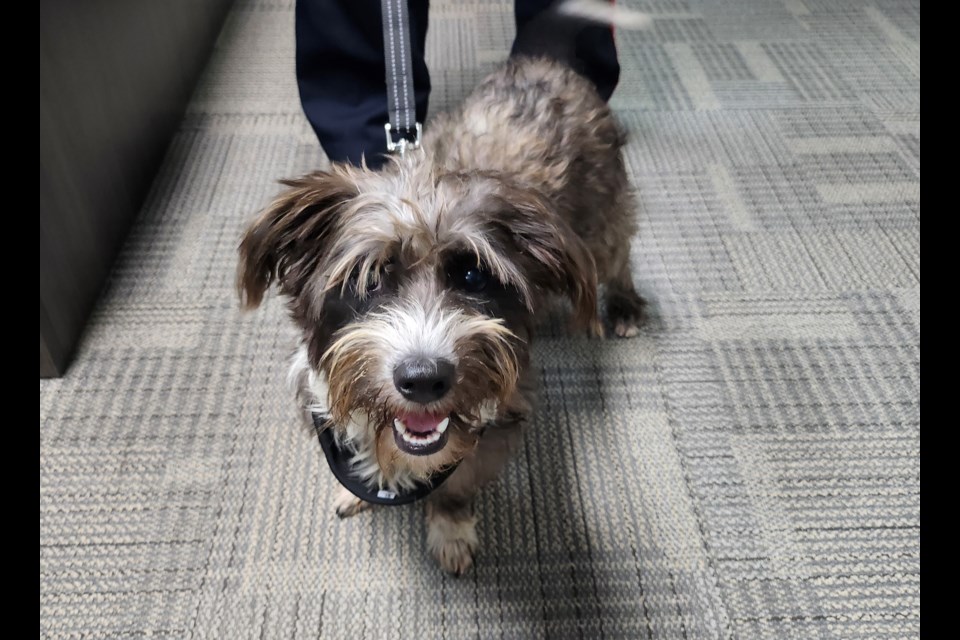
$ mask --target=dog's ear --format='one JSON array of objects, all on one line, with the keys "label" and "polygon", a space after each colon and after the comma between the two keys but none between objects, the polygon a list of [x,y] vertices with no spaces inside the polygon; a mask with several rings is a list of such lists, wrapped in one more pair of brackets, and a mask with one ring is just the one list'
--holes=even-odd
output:
[{"label": "dog's ear", "polygon": [[323,254],[325,246],[330,240],[338,213],[345,203],[357,195],[357,183],[342,171],[319,171],[299,178],[280,181],[287,187],[248,227],[239,246],[240,258],[237,273],[237,288],[243,307],[249,309],[258,307],[271,282],[277,281],[281,291],[290,296],[298,295]]},{"label": "dog's ear", "polygon": [[503,183],[499,190],[504,206],[498,216],[521,256],[526,278],[529,285],[567,296],[573,305],[577,323],[598,335],[602,334],[597,308],[597,270],[591,252],[566,221],[556,213],[554,204],[545,196],[534,190]]}]

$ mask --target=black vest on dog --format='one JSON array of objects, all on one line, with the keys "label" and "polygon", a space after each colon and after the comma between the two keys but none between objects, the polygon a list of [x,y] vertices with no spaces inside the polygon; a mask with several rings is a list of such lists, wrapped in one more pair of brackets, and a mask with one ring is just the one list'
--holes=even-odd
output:
[{"label": "black vest on dog", "polygon": [[369,503],[394,506],[411,503],[427,496],[443,483],[458,467],[459,463],[446,468],[431,476],[427,482],[418,482],[414,489],[399,493],[384,489],[372,489],[354,475],[350,460],[351,452],[345,450],[337,443],[327,416],[312,411],[311,416],[329,467],[341,485],[361,500]]}]

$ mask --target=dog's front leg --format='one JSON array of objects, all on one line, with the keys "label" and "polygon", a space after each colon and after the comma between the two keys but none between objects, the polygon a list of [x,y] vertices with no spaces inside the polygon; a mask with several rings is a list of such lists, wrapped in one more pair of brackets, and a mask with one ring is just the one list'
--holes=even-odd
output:
[{"label": "dog's front leg", "polygon": [[443,569],[456,576],[460,576],[467,572],[473,564],[473,557],[478,545],[476,529],[477,519],[474,507],[474,496],[455,496],[443,491],[438,491],[427,500],[426,511],[428,549]]},{"label": "dog's front leg", "polygon": [[475,499],[481,487],[491,482],[499,475],[511,454],[519,446],[522,426],[532,411],[536,379],[529,369],[521,375],[521,380],[513,395],[498,407],[496,418],[488,423],[475,449],[464,458],[454,473],[428,497],[426,504],[427,539],[430,552],[444,570],[456,576],[462,575],[472,567],[475,553],[478,547],[477,522]]},{"label": "dog's front leg", "polygon": [[[478,547],[478,538],[476,528],[478,519],[475,510],[475,497],[482,486],[492,481],[501,471],[511,452],[517,447],[520,437],[520,427],[527,413],[506,411],[500,417],[498,423],[488,427],[477,448],[461,464],[455,473],[426,500],[426,518],[428,530],[428,548],[443,569],[456,576],[463,575],[473,564],[473,556]],[[529,404],[524,402],[523,407],[528,408]]]},{"label": "dog's front leg", "polygon": [[362,500],[344,487],[338,484],[334,494],[333,505],[337,516],[342,519],[351,517],[372,506],[372,504]]}]

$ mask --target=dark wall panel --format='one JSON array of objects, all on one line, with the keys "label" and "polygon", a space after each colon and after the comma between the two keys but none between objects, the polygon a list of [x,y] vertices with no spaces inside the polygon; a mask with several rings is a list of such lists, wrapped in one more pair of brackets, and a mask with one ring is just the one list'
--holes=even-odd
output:
[{"label": "dark wall panel", "polygon": [[230,0],[41,0],[40,13],[40,376],[45,377],[62,374],[120,243],[142,201],[222,25]]}]

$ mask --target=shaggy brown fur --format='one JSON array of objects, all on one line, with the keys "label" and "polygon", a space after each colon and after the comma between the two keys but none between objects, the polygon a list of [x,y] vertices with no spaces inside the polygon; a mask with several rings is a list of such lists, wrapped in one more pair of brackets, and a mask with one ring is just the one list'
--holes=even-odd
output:
[{"label": "shaggy brown fur", "polygon": [[[534,398],[528,353],[535,316],[550,293],[568,296],[580,325],[602,334],[597,308],[598,284],[605,285],[607,313],[617,336],[635,335],[643,303],[634,289],[629,266],[630,240],[635,233],[634,203],[621,155],[624,138],[610,111],[587,80],[566,67],[546,59],[513,58],[478,87],[459,110],[438,117],[429,125],[421,150],[393,160],[378,172],[343,165],[285,182],[288,187],[249,228],[241,244],[238,286],[247,307],[257,307],[270,284],[276,280],[304,337],[297,373],[305,405],[329,408],[339,440],[356,452],[357,473],[372,485],[401,488],[459,460],[461,465],[428,500],[429,547],[443,567],[456,575],[469,568],[477,542],[472,500],[479,487],[496,476],[518,438],[520,424],[529,416]],[[395,363],[408,353],[425,353],[455,362],[457,374],[452,391],[435,402],[419,406],[400,396],[391,376]],[[450,416],[449,442],[431,455],[408,455],[393,441],[393,418],[411,411]],[[353,514],[361,507],[342,496],[337,499],[338,513]],[[474,291],[464,275],[489,277],[482,289]]]}]

